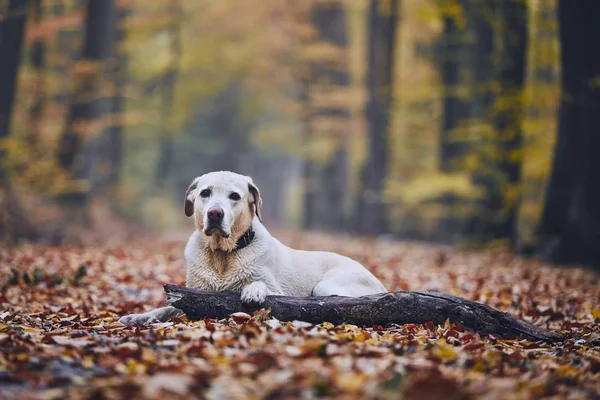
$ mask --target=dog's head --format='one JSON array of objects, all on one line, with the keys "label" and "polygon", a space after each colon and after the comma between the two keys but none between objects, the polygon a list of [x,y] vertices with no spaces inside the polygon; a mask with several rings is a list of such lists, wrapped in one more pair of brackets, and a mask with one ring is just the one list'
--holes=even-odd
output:
[{"label": "dog's head", "polygon": [[255,214],[262,223],[261,209],[262,200],[258,189],[250,177],[226,171],[208,173],[196,178],[188,188],[185,195],[184,209],[186,217],[194,216],[196,227],[200,230],[209,238],[207,242],[212,250],[218,249],[228,251],[234,249],[237,241],[250,227]]}]

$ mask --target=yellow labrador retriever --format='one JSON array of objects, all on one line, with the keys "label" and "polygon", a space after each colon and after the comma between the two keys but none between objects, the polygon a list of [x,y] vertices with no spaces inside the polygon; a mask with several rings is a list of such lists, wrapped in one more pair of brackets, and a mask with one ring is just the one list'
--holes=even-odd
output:
[{"label": "yellow labrador retriever", "polygon": [[[259,190],[250,177],[226,171],[206,173],[195,179],[189,187],[185,195],[185,214],[189,217],[193,216],[196,229],[189,239],[184,252],[187,265],[187,286],[208,291],[221,291],[228,290],[240,292],[243,302],[263,303],[267,295],[308,296],[323,296],[336,295],[352,297],[387,292],[380,281],[358,262],[335,253],[297,250],[289,248],[270,235],[262,223],[261,211],[262,201]],[[120,322],[141,325],[151,322],[166,321],[172,316],[181,315],[181,311],[171,307],[163,307],[146,313],[128,315],[121,318]]]}]

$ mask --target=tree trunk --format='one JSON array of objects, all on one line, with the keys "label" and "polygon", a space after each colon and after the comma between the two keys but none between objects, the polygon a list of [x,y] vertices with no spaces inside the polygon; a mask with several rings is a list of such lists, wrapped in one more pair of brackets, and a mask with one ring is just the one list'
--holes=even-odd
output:
[{"label": "tree trunk", "polygon": [[[42,37],[36,37],[35,41],[31,45],[31,63],[32,67],[35,72],[35,82],[32,95],[33,99],[29,110],[28,131],[28,141],[31,147],[32,154],[36,154],[40,134],[41,122],[45,101],[45,84],[44,80],[45,56],[46,51],[44,42]],[[32,17],[34,24],[39,25],[43,20],[43,13],[42,0],[34,0],[32,4]]]},{"label": "tree trunk", "polygon": [[443,325],[448,318],[453,323],[460,323],[467,329],[476,331],[483,335],[493,334],[507,339],[522,338],[529,340],[555,342],[565,340],[561,334],[544,329],[518,319],[507,313],[501,312],[486,305],[444,293],[419,291],[411,292],[402,291],[357,297],[328,296],[324,297],[304,297],[268,296],[262,305],[250,305],[242,303],[239,293],[229,292],[208,292],[176,285],[167,284],[164,288],[167,294],[166,304],[184,312],[189,319],[194,320],[205,318],[226,318],[231,314],[237,312],[253,312],[262,308],[269,309],[272,316],[283,321],[299,320],[314,323],[330,322],[337,325],[345,323],[363,326],[398,324],[423,324],[430,322]]},{"label": "tree trunk", "polygon": [[468,109],[466,102],[459,97],[459,88],[467,83],[461,80],[462,62],[461,55],[465,53],[464,37],[464,30],[457,28],[456,16],[445,16],[444,21],[444,30],[442,35],[441,52],[441,63],[440,67],[443,90],[443,114],[440,133],[439,168],[442,172],[450,172],[460,170],[460,165],[465,152],[465,143],[454,137],[455,131],[466,118]]},{"label": "tree trunk", "polygon": [[[527,31],[527,6],[522,0],[496,0],[495,2],[484,4],[475,17],[475,29],[478,39],[474,51],[478,59],[475,70],[475,101],[472,108],[471,119],[479,126],[489,126],[493,131],[491,137],[483,131],[476,134],[481,137],[478,150],[483,168],[473,172],[473,182],[485,189],[485,196],[478,204],[481,208],[481,214],[472,220],[469,234],[479,241],[507,239],[514,245],[516,241],[522,154],[522,124],[524,116],[523,93],[526,69]],[[497,16],[502,22],[501,26],[494,28],[490,20],[490,14]]]},{"label": "tree trunk", "polygon": [[123,134],[125,103],[125,98],[124,94],[127,77],[127,59],[123,49],[121,48],[125,41],[126,37],[125,19],[129,11],[121,6],[116,11],[117,13],[115,38],[113,49],[111,73],[114,87],[114,95],[111,101],[111,108],[112,122],[106,133],[108,172],[106,178],[106,184],[108,187],[108,192],[114,201],[120,179],[120,170],[122,162],[123,152]]},{"label": "tree trunk", "polygon": [[[451,216],[442,220],[440,226],[452,236],[481,243],[498,239],[509,239],[514,246],[517,239],[517,223],[521,177],[522,151],[522,124],[524,117],[523,93],[525,81],[527,42],[527,4],[521,0],[498,0],[483,2],[472,0],[459,0],[467,22],[462,37],[453,18],[447,18],[445,23],[443,59],[441,71],[445,89],[444,112],[440,141],[440,170],[447,172],[462,172],[471,174],[473,184],[480,187],[484,194],[476,201],[448,196],[442,198],[446,206],[451,207],[453,203],[462,203],[473,210],[471,216],[458,218]],[[471,99],[463,101],[457,95],[458,85],[470,87]],[[466,155],[478,161],[475,168],[460,164]],[[453,140],[452,135],[457,129],[461,134],[461,140]],[[472,73],[472,83],[467,81],[468,73]]]},{"label": "tree trunk", "polygon": [[67,119],[67,126],[61,138],[59,145],[58,157],[59,165],[70,175],[73,185],[67,193],[62,194],[61,199],[73,211],[80,211],[85,219],[85,207],[89,197],[90,187],[89,183],[91,154],[85,140],[93,133],[99,133],[94,130],[93,124],[108,110],[106,99],[101,95],[102,81],[105,70],[106,62],[112,54],[114,40],[116,12],[113,0],[89,0],[87,7],[85,22],[85,37],[81,64],[87,67],[75,80],[75,91],[72,96]]},{"label": "tree trunk", "polygon": [[[10,0],[4,7],[4,18],[0,20],[0,58],[2,61],[0,64],[0,96],[0,140],[6,139],[10,134],[10,123],[16,90],[17,78],[17,74],[21,59],[21,55],[27,12],[26,14],[28,0]],[[3,163],[5,154],[4,148],[0,145],[0,167],[4,167]],[[5,178],[5,173],[1,172],[0,178]],[[4,179],[0,179],[0,184],[4,182]],[[3,172],[5,168],[0,168]]]},{"label": "tree trunk", "polygon": [[522,125],[525,117],[524,94],[527,60],[527,40],[528,36],[527,27],[527,3],[521,0],[503,0],[499,5],[505,28],[501,30],[502,47],[499,58],[499,71],[497,79],[500,87],[497,98],[503,105],[496,104],[493,120],[495,129],[499,135],[498,142],[498,147],[502,156],[497,164],[498,170],[502,172],[502,180],[495,182],[495,192],[498,198],[498,208],[494,208],[494,198],[490,206],[498,215],[498,221],[494,227],[494,236],[501,238],[509,238],[513,248],[517,246],[518,234],[518,210],[520,203],[522,162],[523,156],[523,129]]},{"label": "tree trunk", "polygon": [[542,215],[539,232],[547,259],[556,262],[582,263],[600,266],[600,186],[598,186],[596,172],[600,170],[600,158],[597,154],[600,150],[600,120],[597,115],[600,108],[600,85],[598,85],[598,76],[600,69],[600,53],[589,48],[589,40],[599,35],[600,6],[595,0],[583,0],[576,3],[566,0],[560,0],[558,10],[561,42],[562,88],[558,134],[551,174],[547,188],[546,201]]},{"label": "tree trunk", "polygon": [[2,11],[3,18],[0,22],[0,69],[0,118],[0,240],[6,240],[14,243],[23,239],[28,240],[38,239],[38,232],[35,226],[30,222],[26,213],[22,208],[11,186],[10,176],[6,162],[7,154],[2,142],[10,137],[11,131],[11,118],[13,109],[18,77],[17,73],[20,65],[27,14],[28,0],[9,0]]},{"label": "tree trunk", "polygon": [[394,64],[394,59],[396,43],[396,32],[399,4],[399,0],[370,0],[368,38],[368,59],[367,84],[369,97],[366,109],[369,142],[367,162],[362,171],[361,187],[356,214],[358,218],[357,229],[363,234],[377,234],[387,232],[387,214],[383,194],[389,159],[388,150],[390,119],[392,113]]},{"label": "tree trunk", "polygon": [[[311,13],[311,23],[318,35],[310,45],[326,44],[339,53],[339,57],[334,57],[330,54],[310,62],[310,75],[304,84],[302,97],[306,108],[307,142],[311,142],[318,138],[327,138],[337,148],[325,162],[316,161],[313,155],[308,154],[306,161],[305,172],[306,185],[305,190],[304,227],[308,229],[343,229],[346,221],[345,202],[349,197],[347,143],[346,138],[350,116],[349,106],[332,101],[332,95],[339,94],[350,86],[350,78],[346,56],[348,37],[345,5],[341,2],[331,2],[315,5]],[[326,122],[323,126],[317,121]]]},{"label": "tree trunk", "polygon": [[324,185],[322,189],[324,193],[324,199],[327,218],[327,228],[335,230],[341,230],[347,228],[346,208],[346,204],[349,198],[349,172],[348,170],[350,163],[348,152],[346,144],[340,141],[334,154],[329,162],[322,171],[323,181]]},{"label": "tree trunk", "polygon": [[161,114],[161,126],[159,150],[159,159],[156,169],[155,180],[157,185],[163,186],[168,176],[173,159],[174,149],[173,134],[173,130],[170,117],[173,110],[174,103],[175,89],[181,55],[181,43],[180,24],[183,17],[182,10],[181,0],[176,0],[171,2],[170,6],[171,24],[170,22],[169,32],[171,44],[171,63],[161,82],[161,88],[162,94],[160,116]]},{"label": "tree trunk", "polygon": [[[60,77],[60,85],[64,90],[57,91],[51,100],[59,105],[67,107],[69,99],[73,95],[66,90],[70,86],[69,69],[71,62],[79,60],[81,53],[81,49],[74,48],[71,44],[73,41],[73,37],[80,33],[75,30],[60,30],[56,36],[56,43],[54,44],[59,61],[52,63],[54,67],[52,72],[55,76]],[[61,17],[73,10],[65,4],[65,0],[57,0],[53,2],[50,14],[54,17]],[[82,6],[78,4],[77,7],[81,8]]]},{"label": "tree trunk", "polygon": [[[473,39],[477,37],[472,26],[472,0],[454,0],[451,4],[462,7],[462,17],[466,19],[467,24],[461,24],[458,16],[454,13],[448,13],[446,6],[450,3],[440,2],[440,11],[443,16],[444,29],[439,40],[437,54],[439,54],[438,64],[443,93],[443,111],[440,128],[438,169],[444,173],[467,173],[465,160],[471,149],[465,134],[468,126],[471,98],[469,90],[473,88],[470,81],[474,57],[472,49]],[[451,243],[456,238],[462,239],[468,222],[463,213],[455,211],[471,206],[470,201],[453,193],[443,193],[434,201],[439,203],[445,210],[444,215],[438,219],[433,239]]]},{"label": "tree trunk", "polygon": [[[318,215],[318,174],[319,170],[317,165],[309,151],[304,154],[304,160],[302,174],[304,186],[302,223],[303,229],[315,229],[318,225]],[[300,82],[300,93],[299,100],[302,105],[302,111],[301,122],[305,139],[310,149],[310,144],[314,139],[314,134],[311,123],[310,83],[308,77]]]},{"label": "tree trunk", "polygon": [[[486,130],[494,129],[491,114],[496,95],[492,88],[492,83],[495,77],[494,52],[497,48],[496,44],[499,31],[494,28],[490,15],[495,15],[497,0],[480,2],[476,0],[463,0],[468,26],[474,41],[470,48],[470,52],[467,58],[468,68],[472,71],[471,94],[468,115],[468,135],[469,155],[477,157],[480,164],[476,170],[470,171],[473,184],[484,190],[484,198],[474,205],[472,215],[465,222],[462,238],[480,243],[484,243],[492,238],[493,232],[491,211],[498,208],[502,203],[494,183],[496,169],[494,163],[486,153],[485,148],[494,147],[495,140]],[[492,135],[498,135],[495,131]]]}]

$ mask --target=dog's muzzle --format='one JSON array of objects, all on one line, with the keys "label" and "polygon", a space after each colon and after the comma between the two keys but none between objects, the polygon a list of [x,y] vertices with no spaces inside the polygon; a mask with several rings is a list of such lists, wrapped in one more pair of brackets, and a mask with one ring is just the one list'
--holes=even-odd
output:
[{"label": "dog's muzzle", "polygon": [[207,211],[206,215],[208,220],[204,232],[207,236],[211,236],[214,233],[219,233],[223,237],[227,238],[230,235],[222,229],[222,224],[224,217],[224,213],[223,209],[217,207],[213,207]]}]

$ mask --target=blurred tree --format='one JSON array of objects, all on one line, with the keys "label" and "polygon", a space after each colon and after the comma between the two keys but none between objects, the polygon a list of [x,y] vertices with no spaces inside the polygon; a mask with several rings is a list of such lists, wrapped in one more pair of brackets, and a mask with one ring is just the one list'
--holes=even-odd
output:
[{"label": "blurred tree", "polygon": [[[0,57],[3,61],[0,65],[0,81],[2,89],[0,92],[0,139],[6,139],[10,134],[10,125],[16,90],[17,77],[17,73],[21,60],[21,55],[27,12],[28,0],[12,0],[3,3],[4,8],[0,10],[3,14],[0,14]],[[5,183],[6,180],[5,165],[0,163],[0,171],[2,179],[0,182]],[[6,152],[0,146],[0,157],[4,156]],[[1,157],[0,161],[5,161]]]},{"label": "blurred tree", "polygon": [[[17,73],[21,60],[21,53],[27,13],[26,14],[28,0],[12,0],[3,3],[2,15],[0,13],[0,57],[3,61],[0,65],[0,71],[1,87],[3,88],[0,92],[0,139],[4,139],[10,135],[10,124],[15,96],[17,79]],[[0,156],[6,154],[4,150],[0,147]],[[6,173],[2,173],[2,178],[6,177]],[[6,171],[3,167],[0,171]],[[3,184],[6,179],[2,179]]]},{"label": "blurred tree", "polygon": [[440,13],[443,20],[443,30],[439,45],[439,50],[437,54],[441,64],[440,69],[441,82],[443,86],[443,118],[441,119],[440,138],[439,165],[440,171],[449,172],[460,170],[460,164],[466,150],[464,142],[457,140],[452,136],[455,131],[468,116],[468,101],[461,96],[460,92],[464,83],[465,67],[464,63],[466,35],[468,31],[463,26],[464,13],[456,13],[458,0],[439,0]]},{"label": "blurred tree", "polygon": [[116,29],[112,58],[110,66],[110,73],[112,76],[112,89],[114,94],[111,100],[110,113],[111,119],[106,134],[107,140],[107,144],[104,158],[108,164],[106,180],[109,196],[115,204],[119,181],[120,181],[120,171],[123,160],[123,133],[125,121],[124,115],[125,111],[125,87],[127,83],[127,59],[124,48],[124,43],[126,39],[126,28],[125,24],[129,11],[122,3],[116,10],[115,30]]},{"label": "blurred tree", "polygon": [[85,209],[90,189],[91,149],[86,144],[86,139],[102,130],[106,121],[101,119],[106,111],[106,98],[107,93],[103,92],[103,77],[106,67],[105,63],[112,54],[114,45],[116,8],[113,0],[90,0],[87,6],[85,22],[85,35],[82,54],[82,60],[76,64],[74,74],[74,91],[72,95],[67,120],[67,125],[59,144],[58,155],[59,165],[70,174],[72,180],[71,187],[61,194],[61,201],[73,212],[85,222],[88,218]]},{"label": "blurred tree", "polygon": [[37,238],[38,232],[19,203],[12,186],[9,168],[7,164],[7,152],[5,146],[11,132],[11,120],[16,90],[17,74],[21,60],[21,54],[26,22],[28,0],[8,0],[0,9],[0,61],[0,97],[0,238],[14,242],[24,239],[31,240]]},{"label": "blurred tree", "polygon": [[525,115],[524,93],[526,78],[528,35],[528,19],[527,0],[508,0],[500,2],[498,12],[503,22],[500,35],[501,47],[497,60],[497,71],[495,79],[496,91],[496,100],[494,113],[492,117],[495,129],[498,134],[497,146],[501,155],[495,161],[497,169],[502,172],[502,177],[494,183],[498,207],[494,208],[496,203],[493,199],[488,204],[487,209],[497,209],[499,213],[495,237],[508,237],[514,246],[518,243],[518,210],[521,198],[523,147],[523,126]]},{"label": "blurred tree", "polygon": [[539,228],[540,242],[546,257],[555,262],[574,262],[600,265],[600,189],[596,173],[600,170],[600,159],[597,154],[600,147],[600,121],[598,114],[600,107],[600,52],[589,50],[590,40],[600,36],[600,4],[594,0],[583,0],[576,2],[568,0],[560,0],[558,11],[561,44],[562,90],[559,118],[558,136],[550,178],[546,193],[546,200]]},{"label": "blurred tree", "polygon": [[100,79],[102,83],[102,93],[97,94],[101,103],[101,118],[105,120],[98,132],[94,132],[96,140],[90,143],[93,160],[93,173],[89,180],[92,188],[111,208],[113,212],[121,212],[118,202],[119,187],[123,157],[125,113],[125,88],[127,84],[127,56],[125,52],[126,30],[126,19],[130,13],[124,2],[117,2],[110,21],[113,38],[110,54],[103,63]]},{"label": "blurred tree", "polygon": [[[309,73],[302,83],[302,99],[305,103],[305,128],[311,150],[306,160],[305,169],[304,228],[341,229],[346,224],[345,203],[349,196],[348,168],[349,164],[346,138],[350,113],[348,106],[342,96],[351,84],[347,59],[348,37],[345,4],[340,1],[315,1],[310,14],[311,24],[315,33],[312,42],[306,45],[313,56],[309,58]],[[326,157],[319,157],[316,152],[326,153]],[[314,144],[319,144],[322,148],[316,149]],[[327,150],[333,146],[334,150]]]},{"label": "blurred tree", "polygon": [[[527,6],[524,0],[496,0],[491,10],[483,9],[475,19],[475,33],[479,35],[474,50],[478,61],[475,66],[475,97],[470,118],[481,121],[476,131],[481,141],[480,149],[482,159],[473,174],[474,183],[481,185],[486,191],[485,195],[479,203],[483,211],[480,218],[476,217],[473,221],[472,232],[481,240],[508,239],[516,245],[522,154],[522,125],[524,117],[523,93],[526,73],[527,27]],[[486,123],[490,127],[489,131],[484,130]]]},{"label": "blurred tree", "polygon": [[521,202],[519,210],[519,250],[530,254],[535,250],[540,217],[542,212],[547,181],[551,168],[553,150],[557,136],[549,133],[558,131],[557,117],[560,100],[560,51],[557,15],[557,0],[531,0],[529,4],[530,10],[528,62],[528,74],[526,88],[526,115],[523,132],[523,161],[521,193]]},{"label": "blurred tree", "polygon": [[[40,128],[45,101],[45,88],[44,75],[46,52],[44,40],[42,36],[38,34],[31,45],[30,56],[31,62],[35,75],[35,80],[32,95],[33,99],[30,106],[28,125],[28,140],[34,152],[37,148],[40,134]],[[32,11],[32,22],[38,26],[42,23],[44,10],[41,0],[33,0],[31,5]]]},{"label": "blurred tree", "polygon": [[[460,218],[442,219],[445,226],[444,231],[459,232],[461,237],[483,243],[490,240],[503,239],[516,240],[521,178],[522,144],[522,125],[524,118],[523,92],[525,87],[527,43],[527,6],[524,0],[496,0],[492,1],[460,0],[460,2],[441,2],[453,12],[445,17],[441,73],[444,90],[444,113],[440,136],[440,169],[445,172],[467,171],[471,173],[473,184],[483,189],[483,194],[473,203],[472,199],[457,199],[451,196],[443,197],[447,205],[467,201],[472,211],[470,216]],[[457,29],[458,20],[465,29]],[[449,5],[459,6],[459,12]]]},{"label": "blurred tree", "polygon": [[361,185],[356,214],[358,231],[367,234],[374,234],[388,232],[388,218],[383,196],[384,185],[388,172],[388,155],[389,128],[392,108],[392,104],[394,60],[396,47],[396,30],[399,6],[399,0],[370,0],[368,26],[368,44],[367,77],[368,101],[366,107],[366,118],[368,126],[368,154],[366,163],[362,170]]},{"label": "blurred tree", "polygon": [[244,162],[246,157],[252,153],[249,137],[253,122],[244,119],[242,110],[244,99],[244,91],[241,82],[231,82],[231,84],[219,92],[204,104],[190,124],[188,137],[179,142],[179,146],[175,146],[176,156],[173,160],[173,169],[183,169],[191,164],[193,167],[188,176],[182,175],[176,178],[177,194],[184,192],[193,177],[207,172],[221,170],[228,170],[246,173]]},{"label": "blurred tree", "polygon": [[174,151],[174,146],[173,129],[171,119],[173,109],[176,84],[182,49],[181,40],[180,25],[183,18],[181,0],[174,0],[169,2],[169,23],[166,29],[170,42],[170,62],[159,84],[161,93],[160,126],[161,126],[159,150],[159,159],[156,167],[155,182],[159,187],[164,184],[169,172],[172,162]]},{"label": "blurred tree", "polygon": [[[58,30],[55,44],[56,60],[53,65],[55,74],[62,81],[61,90],[57,90],[52,100],[61,106],[67,105],[70,97],[69,89],[71,85],[69,85],[69,72],[74,62],[80,58],[82,47],[79,43],[83,27],[80,23],[75,26],[62,28]],[[57,19],[69,14],[85,8],[86,4],[84,3],[69,4],[66,0],[57,0],[52,3],[51,12],[52,17]]]}]

